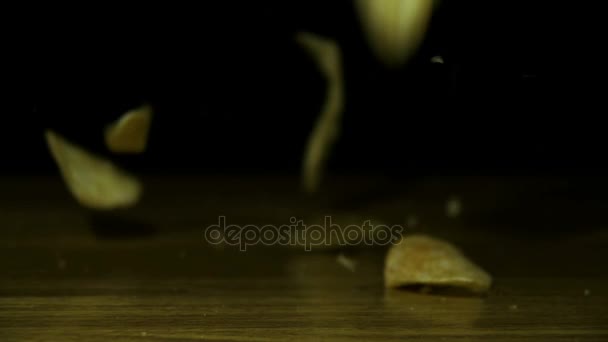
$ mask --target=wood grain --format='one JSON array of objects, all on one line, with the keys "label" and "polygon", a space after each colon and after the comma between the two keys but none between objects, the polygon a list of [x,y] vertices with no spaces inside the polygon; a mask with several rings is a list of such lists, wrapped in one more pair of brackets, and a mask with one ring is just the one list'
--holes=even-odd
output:
[{"label": "wood grain", "polygon": [[[205,180],[190,188],[195,192],[209,186],[207,193],[178,195],[185,190],[184,182],[167,180],[149,181],[149,196],[140,207],[104,221],[75,205],[54,180],[4,182],[0,205],[0,341],[284,341],[350,341],[354,340],[403,341],[608,341],[608,279],[606,272],[608,237],[602,220],[581,220],[580,229],[555,228],[555,234],[515,227],[510,230],[491,225],[489,216],[504,217],[482,202],[475,206],[475,191],[461,193],[473,214],[456,221],[443,218],[440,212],[445,196],[428,185],[423,197],[412,191],[400,197],[380,196],[369,202],[336,196],[322,205],[300,198],[275,181],[242,181],[241,186],[210,186]],[[293,212],[318,213],[321,207],[364,213],[389,221],[398,217],[399,202],[402,208],[417,200],[424,227],[418,229],[456,241],[471,257],[495,277],[494,287],[487,296],[478,297],[439,291],[427,295],[409,290],[384,290],[382,276],[385,248],[343,250],[357,265],[354,273],[336,262],[337,251],[306,251],[278,247],[256,247],[242,253],[235,249],[211,247],[203,241],[201,229],[224,209],[234,220],[258,222],[273,219],[279,221]],[[602,209],[605,202],[594,200],[581,209],[569,203],[570,211],[589,213],[590,203]],[[543,196],[555,207],[566,206],[559,194]],[[506,204],[514,194],[505,190],[499,198]],[[121,228],[125,234],[106,234],[112,229]],[[522,214],[536,225],[540,218]],[[265,193],[253,191],[266,182]],[[565,225],[575,221],[563,219]]]}]

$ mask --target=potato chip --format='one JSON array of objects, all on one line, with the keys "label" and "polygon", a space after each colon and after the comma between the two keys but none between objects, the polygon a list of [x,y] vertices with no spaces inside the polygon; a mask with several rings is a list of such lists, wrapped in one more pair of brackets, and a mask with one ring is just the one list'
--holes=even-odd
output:
[{"label": "potato chip", "polygon": [[144,152],[147,144],[149,128],[152,118],[152,108],[147,104],[126,113],[115,122],[106,128],[105,133],[105,143],[109,150],[115,153],[128,153],[135,154]]},{"label": "potato chip", "polygon": [[361,22],[369,44],[379,60],[389,67],[398,67],[404,64],[417,50],[424,38],[432,13],[434,4],[433,0],[356,0],[356,5]]},{"label": "potato chip", "polygon": [[71,143],[52,131],[48,130],[45,135],[49,149],[58,166],[62,176],[69,190],[81,205],[92,208],[104,210],[132,206],[139,200],[143,188],[137,179],[116,167],[110,161],[94,155]]},{"label": "potato chip", "polygon": [[308,33],[301,33],[296,36],[296,41],[311,55],[327,82],[326,98],[324,106],[312,132],[309,137],[304,155],[302,169],[302,181],[304,190],[309,193],[317,192],[320,182],[321,176],[332,147],[339,135],[339,128],[344,105],[344,88],[342,70],[342,61],[340,48],[334,41]]},{"label": "potato chip", "polygon": [[480,293],[488,291],[491,285],[492,280],[490,275],[469,260],[459,249],[447,242],[424,235],[413,235],[415,236],[404,237],[399,243],[392,246],[388,252],[385,262],[385,286],[390,288],[419,285],[426,286],[461,288]]}]

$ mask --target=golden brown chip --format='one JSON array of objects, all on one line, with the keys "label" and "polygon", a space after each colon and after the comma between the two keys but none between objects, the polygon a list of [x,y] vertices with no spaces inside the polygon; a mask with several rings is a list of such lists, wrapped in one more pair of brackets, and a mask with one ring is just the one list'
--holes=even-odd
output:
[{"label": "golden brown chip", "polygon": [[492,279],[489,274],[473,263],[456,247],[445,241],[422,235],[415,235],[403,238],[398,244],[391,247],[386,257],[385,264],[385,285],[390,288],[414,285],[420,285],[463,288],[478,293],[486,292],[490,288]]},{"label": "golden brown chip", "polygon": [[48,146],[60,170],[62,176],[69,190],[80,204],[87,207],[106,210],[134,205],[138,200],[142,191],[142,187],[137,179],[119,169],[109,161],[94,155],[71,143],[52,131],[48,130],[45,135]]},{"label": "golden brown chip", "polygon": [[327,82],[327,87],[325,104],[312,132],[309,137],[304,155],[302,169],[302,179],[303,187],[306,192],[313,193],[318,189],[325,164],[329,156],[331,148],[339,135],[339,128],[344,105],[344,90],[342,70],[342,61],[340,48],[333,40],[320,37],[310,33],[299,33],[296,37],[296,41],[309,53],[316,63]]},{"label": "golden brown chip", "polygon": [[145,105],[127,112],[114,123],[107,127],[105,131],[105,143],[109,150],[116,153],[141,153],[145,151],[147,143],[149,129],[152,117],[152,109],[150,105]]},{"label": "golden brown chip", "polygon": [[356,5],[361,22],[369,44],[376,55],[386,66],[398,67],[407,61],[419,47],[424,38],[434,5],[432,0],[356,0]]}]

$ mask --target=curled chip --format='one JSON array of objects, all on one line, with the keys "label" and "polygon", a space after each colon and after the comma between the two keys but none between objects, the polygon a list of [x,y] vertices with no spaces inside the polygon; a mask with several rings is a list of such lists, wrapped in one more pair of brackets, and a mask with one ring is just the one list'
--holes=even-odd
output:
[{"label": "curled chip", "polygon": [[60,170],[62,176],[69,190],[80,204],[87,207],[106,210],[134,205],[138,200],[142,191],[142,187],[137,179],[118,168],[109,161],[94,155],[71,143],[49,129],[45,134],[48,147]]},{"label": "curled chip", "polygon": [[106,128],[105,133],[105,143],[109,150],[116,153],[142,153],[146,148],[149,129],[152,117],[152,108],[147,104],[126,113],[115,122]]},{"label": "curled chip", "polygon": [[448,242],[422,235],[415,235],[403,238],[398,244],[391,247],[386,257],[384,274],[386,287],[391,288],[406,286],[414,286],[419,285],[428,286],[462,288],[477,293],[483,293],[490,289],[492,280],[489,274],[466,258],[462,252]]},{"label": "curled chip", "polygon": [[415,52],[423,41],[432,13],[434,4],[433,0],[356,0],[356,5],[363,29],[366,34],[369,44],[376,55],[385,65],[392,67],[398,67],[405,63]]},{"label": "curled chip", "polygon": [[318,118],[314,128],[309,137],[303,159],[302,172],[302,181],[304,190],[309,193],[316,192],[319,186],[322,172],[331,149],[339,135],[340,125],[344,104],[344,90],[341,52],[339,47],[333,40],[320,37],[310,33],[299,33],[296,37],[296,41],[311,55],[327,82],[326,99],[321,113]]}]

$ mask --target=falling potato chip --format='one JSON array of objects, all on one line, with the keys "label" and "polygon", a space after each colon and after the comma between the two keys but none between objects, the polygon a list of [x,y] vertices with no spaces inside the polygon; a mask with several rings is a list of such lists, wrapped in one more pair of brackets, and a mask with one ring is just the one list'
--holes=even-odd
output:
[{"label": "falling potato chip", "polygon": [[94,155],[71,143],[49,129],[45,134],[46,140],[52,155],[57,164],[69,190],[80,204],[87,207],[106,210],[134,205],[138,200],[142,191],[142,187],[137,179],[120,170],[109,161]]},{"label": "falling potato chip", "polygon": [[106,128],[105,133],[105,143],[109,150],[116,153],[142,153],[146,148],[149,129],[152,117],[152,108],[148,105],[143,106],[129,111],[115,122]]},{"label": "falling potato chip", "polygon": [[316,192],[319,186],[322,172],[331,149],[339,135],[339,128],[344,105],[344,88],[342,70],[342,62],[340,48],[334,41],[308,33],[299,33],[296,37],[296,41],[311,55],[327,82],[327,90],[325,104],[312,132],[309,137],[304,155],[302,169],[302,181],[304,190],[309,193]]},{"label": "falling potato chip", "polygon": [[384,274],[385,278],[385,286],[391,288],[416,285],[444,287],[453,287],[466,289],[476,293],[482,293],[488,291],[492,281],[490,275],[466,258],[462,252],[454,246],[445,241],[422,235],[416,235],[403,238],[398,244],[391,247],[386,257]]},{"label": "falling potato chip", "polygon": [[405,63],[417,50],[424,38],[433,11],[434,1],[430,0],[357,0],[355,4],[365,33],[369,44],[379,60],[389,67],[398,67]]}]

